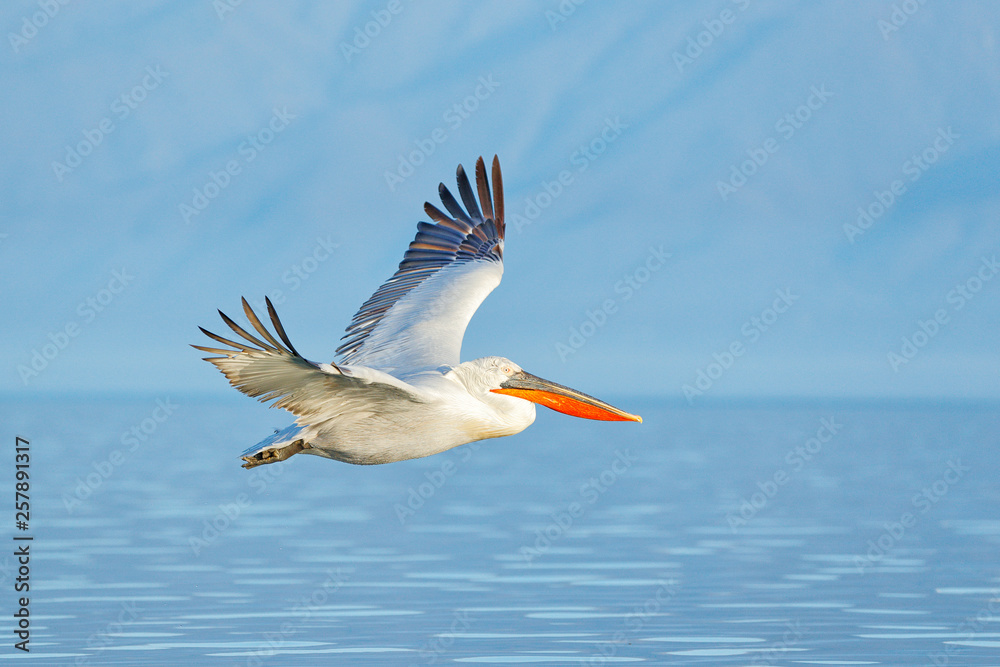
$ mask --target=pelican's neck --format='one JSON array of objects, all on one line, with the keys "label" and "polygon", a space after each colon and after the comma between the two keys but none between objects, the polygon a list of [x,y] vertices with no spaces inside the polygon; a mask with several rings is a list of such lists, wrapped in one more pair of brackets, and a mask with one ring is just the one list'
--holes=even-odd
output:
[{"label": "pelican's neck", "polygon": [[535,421],[535,405],[529,401],[512,396],[492,392],[491,389],[496,388],[487,373],[483,371],[482,365],[476,361],[461,363],[444,376],[460,385],[469,398],[477,404],[476,421],[487,434],[480,437],[499,437],[519,433]]}]

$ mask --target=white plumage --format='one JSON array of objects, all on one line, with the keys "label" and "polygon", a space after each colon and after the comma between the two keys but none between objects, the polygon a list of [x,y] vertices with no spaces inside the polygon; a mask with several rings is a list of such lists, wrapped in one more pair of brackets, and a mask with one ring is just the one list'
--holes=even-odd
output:
[{"label": "white plumage", "polygon": [[205,359],[218,367],[238,390],[295,414],[296,424],[273,435],[243,453],[246,468],[282,460],[301,451],[355,464],[379,464],[431,455],[468,442],[518,433],[534,422],[536,402],[565,413],[592,419],[642,421],[637,417],[584,394],[530,375],[508,359],[490,356],[461,364],[459,358],[464,331],[478,306],[500,282],[503,270],[504,215],[502,179],[498,159],[492,160],[493,193],[481,157],[475,170],[478,201],[463,167],[458,166],[457,179],[464,210],[442,183],[438,190],[448,215],[427,202],[424,209],[436,224],[422,222],[396,273],[357,311],[338,350],[339,363],[309,362],[294,349],[269,299],[265,301],[276,338],[243,299],[243,309],[258,338],[219,311],[225,323],[241,338],[234,341],[201,329],[208,336],[232,349],[192,346],[216,355]]}]

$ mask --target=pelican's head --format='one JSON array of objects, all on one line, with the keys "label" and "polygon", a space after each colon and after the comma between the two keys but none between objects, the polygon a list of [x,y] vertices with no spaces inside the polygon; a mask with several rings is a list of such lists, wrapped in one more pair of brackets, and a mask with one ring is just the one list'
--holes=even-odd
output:
[{"label": "pelican's head", "polygon": [[578,391],[535,376],[523,370],[515,363],[503,357],[486,357],[468,363],[476,365],[475,381],[481,389],[491,393],[509,396],[542,405],[561,413],[589,419],[611,421],[642,421],[641,417],[623,411],[600,400]]}]

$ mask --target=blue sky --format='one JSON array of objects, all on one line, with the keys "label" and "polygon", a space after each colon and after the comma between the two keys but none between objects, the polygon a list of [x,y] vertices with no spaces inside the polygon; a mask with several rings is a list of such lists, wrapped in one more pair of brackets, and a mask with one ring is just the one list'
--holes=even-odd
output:
[{"label": "blue sky", "polygon": [[234,390],[186,344],[202,342],[197,326],[220,330],[216,307],[238,316],[240,295],[257,302],[270,293],[297,348],[313,360],[329,361],[353,312],[394,270],[439,182],[453,183],[455,165],[498,153],[503,166],[509,220],[504,281],[482,307],[467,331],[463,359],[500,353],[537,374],[600,396],[651,395],[700,401],[729,397],[1000,398],[1000,281],[993,263],[1000,249],[1000,60],[996,51],[1000,16],[991,2],[821,2],[596,3],[512,2],[488,6],[403,1],[362,3],[103,2],[98,4],[7,2],[0,11],[3,130],[0,254],[4,301],[2,393],[195,392],[221,395]]}]

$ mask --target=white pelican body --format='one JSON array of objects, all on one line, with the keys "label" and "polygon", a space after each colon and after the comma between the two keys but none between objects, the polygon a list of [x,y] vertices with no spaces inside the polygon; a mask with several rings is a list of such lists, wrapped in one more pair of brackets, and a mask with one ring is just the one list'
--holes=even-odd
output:
[{"label": "white pelican body", "polygon": [[519,433],[535,420],[535,402],[571,415],[601,420],[642,421],[637,417],[582,393],[533,376],[506,358],[490,356],[459,364],[461,344],[467,324],[482,301],[500,283],[503,267],[504,214],[502,180],[498,160],[493,158],[493,197],[482,158],[477,161],[476,182],[482,212],[463,168],[458,166],[457,179],[464,210],[442,183],[438,191],[450,216],[428,203],[424,209],[437,224],[418,223],[418,232],[397,271],[356,313],[337,352],[341,360],[331,364],[306,361],[292,345],[270,301],[266,301],[271,322],[280,342],[261,322],[244,298],[243,309],[258,338],[220,312],[225,323],[244,340],[233,341],[201,329],[206,335],[234,349],[194,347],[220,356],[205,359],[218,367],[238,390],[295,414],[296,423],[243,452],[244,468],[284,460],[300,451],[355,464],[380,464],[432,455],[469,442]]}]

